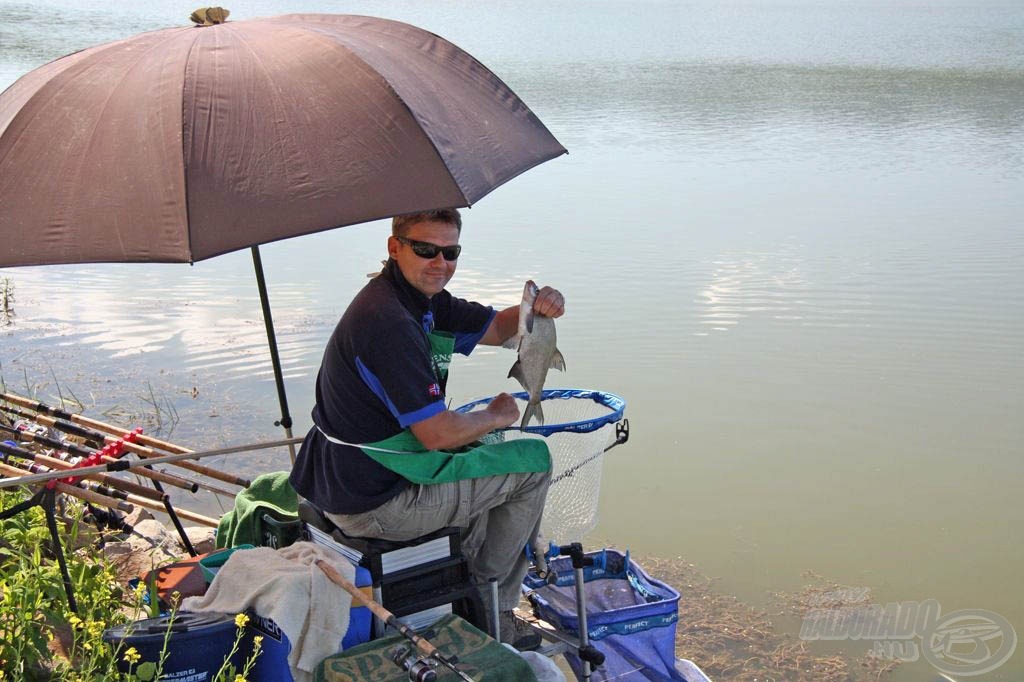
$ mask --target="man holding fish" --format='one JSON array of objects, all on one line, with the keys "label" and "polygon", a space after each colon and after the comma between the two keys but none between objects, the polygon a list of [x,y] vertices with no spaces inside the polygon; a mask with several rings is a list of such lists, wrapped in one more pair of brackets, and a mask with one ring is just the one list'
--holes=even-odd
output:
[{"label": "man holding fish", "polygon": [[542,439],[516,439],[495,445],[480,445],[475,441],[491,431],[513,425],[520,417],[514,397],[499,393],[483,410],[460,414],[445,408],[445,389],[452,352],[468,355],[477,344],[516,346],[520,356],[508,375],[517,377],[531,397],[522,425],[532,417],[544,422],[538,399],[549,367],[565,368],[555,345],[554,319],[564,314],[564,299],[560,291],[526,282],[523,303],[499,311],[452,296],[445,288],[455,272],[460,254],[461,217],[458,210],[448,209],[394,218],[384,269],[353,299],[328,342],[316,384],[316,403],[312,412],[314,426],[306,436],[290,478],[296,491],[316,506],[347,535],[407,541],[450,525],[463,528],[463,546],[473,578],[481,584],[494,577],[498,580],[501,639],[526,649],[540,640],[519,629],[511,615],[527,565],[522,548],[536,536],[550,479],[550,456]]}]

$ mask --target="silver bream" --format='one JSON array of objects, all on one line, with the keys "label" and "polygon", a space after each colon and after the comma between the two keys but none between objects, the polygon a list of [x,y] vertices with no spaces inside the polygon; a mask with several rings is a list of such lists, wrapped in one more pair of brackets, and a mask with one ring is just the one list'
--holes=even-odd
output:
[{"label": "silver bream", "polygon": [[549,368],[565,371],[565,361],[556,346],[556,332],[554,319],[536,313],[533,308],[539,289],[531,279],[525,283],[520,310],[517,334],[505,342],[507,347],[518,349],[518,358],[510,370],[508,376],[516,378],[529,395],[529,402],[524,412],[520,428],[526,427],[531,419],[535,417],[540,425],[544,425],[544,417],[541,405],[541,395]]}]

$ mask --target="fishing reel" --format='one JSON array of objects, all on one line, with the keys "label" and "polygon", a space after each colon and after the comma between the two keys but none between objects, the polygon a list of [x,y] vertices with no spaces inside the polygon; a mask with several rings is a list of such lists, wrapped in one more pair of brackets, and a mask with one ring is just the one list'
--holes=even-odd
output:
[{"label": "fishing reel", "polygon": [[390,651],[391,662],[407,672],[410,682],[433,682],[437,679],[436,662],[429,658],[425,659],[414,656],[411,648],[399,646]]},{"label": "fishing reel", "polygon": [[26,433],[32,436],[54,437],[56,434],[51,428],[33,421],[25,419],[18,419],[13,422],[13,429],[17,431]]}]

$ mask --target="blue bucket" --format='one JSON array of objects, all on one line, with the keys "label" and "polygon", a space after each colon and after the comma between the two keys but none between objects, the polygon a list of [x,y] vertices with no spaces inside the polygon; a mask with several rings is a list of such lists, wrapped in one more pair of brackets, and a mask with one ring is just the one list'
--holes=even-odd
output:
[{"label": "blue bucket", "polygon": [[[113,647],[121,645],[117,657],[118,670],[127,674],[130,664],[133,671],[137,671],[140,665],[147,662],[158,664],[164,647],[166,633],[171,630],[167,642],[167,656],[163,664],[160,680],[211,682],[229,653],[235,638],[236,628],[233,615],[216,613],[195,613],[179,612],[172,618],[168,616],[143,620],[107,629],[101,638]],[[124,651],[133,646],[141,657],[137,663],[131,664],[124,660]],[[237,652],[231,661],[238,670],[244,662]]]}]

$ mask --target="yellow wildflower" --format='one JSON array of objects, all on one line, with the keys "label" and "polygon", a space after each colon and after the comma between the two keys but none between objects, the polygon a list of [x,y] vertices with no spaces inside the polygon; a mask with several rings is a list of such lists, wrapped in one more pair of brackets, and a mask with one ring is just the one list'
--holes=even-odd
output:
[{"label": "yellow wildflower", "polygon": [[140,582],[135,586],[134,592],[136,600],[141,601],[146,594],[148,590],[147,584]]},{"label": "yellow wildflower", "polygon": [[244,613],[240,613],[235,616],[235,623],[236,627],[240,629],[245,627],[250,620],[248,616]]},{"label": "yellow wildflower", "polygon": [[240,674],[236,674],[236,676],[234,682],[247,682],[247,678],[244,676]]},{"label": "yellow wildflower", "polygon": [[129,647],[124,653],[123,660],[131,664],[137,663],[141,659],[141,655],[135,647]]},{"label": "yellow wildflower", "polygon": [[253,645],[255,650],[260,650],[262,646],[263,636],[261,635],[256,635],[253,639]]},{"label": "yellow wildflower", "polygon": [[101,621],[94,621],[90,620],[87,624],[86,629],[89,635],[94,638],[99,638],[102,634],[105,628],[105,623]]},{"label": "yellow wildflower", "polygon": [[75,614],[71,614],[68,619],[69,624],[75,629],[80,629],[84,624],[82,620]]}]

